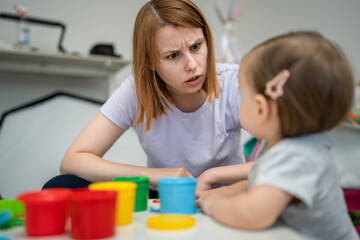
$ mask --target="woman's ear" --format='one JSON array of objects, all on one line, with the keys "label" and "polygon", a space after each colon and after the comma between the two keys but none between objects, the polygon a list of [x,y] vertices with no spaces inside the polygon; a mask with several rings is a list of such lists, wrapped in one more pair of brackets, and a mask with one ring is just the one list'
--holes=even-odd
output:
[{"label": "woman's ear", "polygon": [[270,109],[270,105],[268,101],[264,95],[260,94],[255,94],[254,98],[255,102],[256,112],[257,123],[260,124],[267,122],[269,120],[271,111]]},{"label": "woman's ear", "polygon": [[150,63],[148,63],[148,67],[150,69],[148,70],[155,71],[155,65]]},{"label": "woman's ear", "polygon": [[147,59],[147,65],[150,71],[155,71],[156,65],[156,64],[153,60]]}]

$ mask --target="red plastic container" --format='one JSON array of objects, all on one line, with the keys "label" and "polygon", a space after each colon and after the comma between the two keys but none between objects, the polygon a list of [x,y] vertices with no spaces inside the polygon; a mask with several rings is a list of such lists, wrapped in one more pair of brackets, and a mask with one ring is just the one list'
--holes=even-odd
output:
[{"label": "red plastic container", "polygon": [[90,191],[91,190],[87,187],[83,187],[81,188],[76,188],[72,189],[72,191],[73,193],[86,191]]},{"label": "red plastic container", "polygon": [[95,239],[113,236],[115,231],[115,224],[116,200],[117,192],[113,191],[78,191],[72,193],[69,201],[69,205],[71,220],[71,237],[75,239]]},{"label": "red plastic container", "polygon": [[25,215],[25,229],[28,236],[45,236],[61,234],[65,233],[65,226],[67,215],[67,206],[71,190],[62,188],[55,188],[53,189],[46,189],[39,191],[26,192],[22,194],[17,197],[18,200],[24,203]]},{"label": "red plastic container", "polygon": [[[353,211],[360,210],[360,189],[343,189],[343,191],[345,199],[347,205],[348,211]],[[360,236],[360,226],[355,226],[355,228],[359,236]]]},{"label": "red plastic container", "polygon": [[359,210],[360,210],[360,189],[343,189],[343,191],[345,199],[347,205],[348,211]]}]

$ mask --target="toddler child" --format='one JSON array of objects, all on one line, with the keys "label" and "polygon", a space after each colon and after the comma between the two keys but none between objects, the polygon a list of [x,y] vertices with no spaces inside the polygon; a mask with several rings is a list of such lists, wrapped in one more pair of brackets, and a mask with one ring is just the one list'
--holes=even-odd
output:
[{"label": "toddler child", "polygon": [[312,32],[294,32],[273,38],[257,46],[247,54],[241,63],[238,76],[239,80],[239,87],[242,97],[239,109],[239,120],[244,128],[262,143],[252,167],[248,174],[248,179],[226,187],[197,193],[197,204],[206,214],[227,225],[239,228],[256,230],[268,228],[278,220],[309,238],[316,239],[358,239],[357,235],[348,215],[335,167],[329,151],[332,143],[325,133],[341,122],[350,108],[353,99],[354,83],[351,69],[347,60],[340,48],[319,34]]}]

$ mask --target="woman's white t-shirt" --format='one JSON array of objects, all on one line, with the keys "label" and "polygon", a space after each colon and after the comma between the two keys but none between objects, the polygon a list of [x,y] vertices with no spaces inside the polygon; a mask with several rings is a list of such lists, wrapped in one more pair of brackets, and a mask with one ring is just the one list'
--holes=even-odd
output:
[{"label": "woman's white t-shirt", "polygon": [[[238,119],[238,109],[241,98],[238,88],[238,65],[222,64],[216,64],[217,75],[220,89],[220,96],[210,104],[207,99],[202,106],[195,112],[187,113],[182,112],[174,106],[170,109],[166,109],[166,113],[157,118],[152,120],[151,129],[145,133],[145,121],[140,126],[135,129],[141,145],[147,156],[147,163],[148,167],[160,168],[175,167],[183,167],[195,177],[197,177],[206,170],[213,167],[237,164],[244,162],[240,138],[240,134],[241,126]],[[100,109],[103,115],[119,127],[125,130],[133,126],[136,115],[137,100],[133,76],[129,76]]]}]

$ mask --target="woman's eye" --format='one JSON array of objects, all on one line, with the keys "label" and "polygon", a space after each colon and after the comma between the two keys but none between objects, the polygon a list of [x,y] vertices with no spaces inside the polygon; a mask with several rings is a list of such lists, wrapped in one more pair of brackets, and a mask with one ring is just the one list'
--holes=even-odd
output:
[{"label": "woman's eye", "polygon": [[170,59],[175,59],[178,55],[178,53],[174,53],[170,54],[167,58]]},{"label": "woman's eye", "polygon": [[198,44],[193,44],[195,45],[191,46],[191,50],[198,50],[200,47],[200,43],[196,43]]}]

